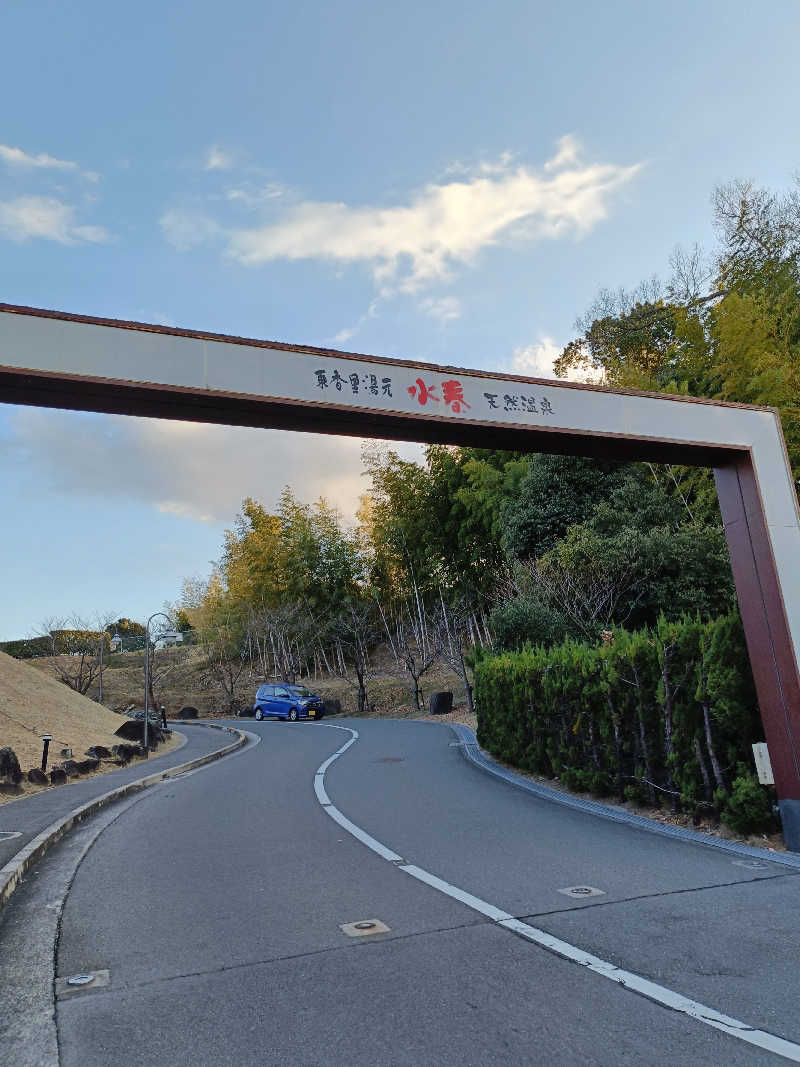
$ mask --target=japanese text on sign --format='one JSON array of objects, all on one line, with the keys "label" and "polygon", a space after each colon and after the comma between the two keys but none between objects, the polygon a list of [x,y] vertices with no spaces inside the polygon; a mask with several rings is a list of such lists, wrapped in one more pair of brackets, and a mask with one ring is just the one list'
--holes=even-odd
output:
[{"label": "japanese text on sign", "polygon": [[[392,378],[371,373],[364,374],[355,372],[342,374],[338,368],[330,369],[320,368],[314,372],[317,387],[322,390],[332,389],[339,393],[348,392],[353,395],[367,394],[376,397],[393,397]],[[467,401],[463,384],[458,379],[448,379],[439,383],[432,383],[419,376],[406,388],[407,394],[423,408],[439,405],[457,415],[470,410],[473,406]],[[547,395],[498,393],[482,392],[486,408],[505,412],[541,415],[553,415],[555,411]]]}]

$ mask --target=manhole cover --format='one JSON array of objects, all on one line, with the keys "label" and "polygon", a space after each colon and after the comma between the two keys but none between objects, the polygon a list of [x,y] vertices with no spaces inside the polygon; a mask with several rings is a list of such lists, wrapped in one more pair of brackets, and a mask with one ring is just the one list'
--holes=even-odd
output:
[{"label": "manhole cover", "polygon": [[360,937],[389,932],[390,928],[385,924],[378,920],[362,920],[353,923],[341,924],[340,928],[348,937]]},{"label": "manhole cover", "polygon": [[606,895],[604,891],[594,887],[588,886],[575,886],[559,889],[558,892],[574,899],[585,899],[602,895]]}]

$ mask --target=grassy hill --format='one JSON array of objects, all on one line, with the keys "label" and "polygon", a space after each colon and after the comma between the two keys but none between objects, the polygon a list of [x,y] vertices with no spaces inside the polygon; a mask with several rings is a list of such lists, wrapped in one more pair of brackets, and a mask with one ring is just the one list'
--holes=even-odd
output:
[{"label": "grassy hill", "polygon": [[[23,772],[41,765],[42,749],[42,734],[51,733],[48,767],[60,762],[62,749],[71,749],[75,759],[81,760],[89,746],[100,745],[110,748],[121,741],[114,733],[124,721],[122,717],[86,696],[78,694],[56,679],[40,661],[20,661],[0,652],[0,747],[10,747],[15,753]],[[114,769],[114,764],[101,762],[98,773]],[[179,739],[174,736],[159,751],[178,745]],[[41,789],[24,781],[22,788],[27,793]],[[11,798],[0,795],[0,803]]]},{"label": "grassy hill", "polygon": [[42,750],[41,734],[52,733],[50,752],[56,758],[61,749],[70,747],[79,759],[89,746],[98,744],[108,747],[119,742],[113,733],[121,724],[121,717],[86,697],[74,692],[54,678],[24,662],[0,653],[0,747],[9,746],[14,750],[24,770],[40,765]]}]

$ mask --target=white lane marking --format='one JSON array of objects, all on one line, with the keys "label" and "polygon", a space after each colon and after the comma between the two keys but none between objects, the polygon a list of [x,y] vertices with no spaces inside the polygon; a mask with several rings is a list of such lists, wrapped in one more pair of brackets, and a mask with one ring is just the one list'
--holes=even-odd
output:
[{"label": "white lane marking", "polygon": [[314,789],[318,800],[323,807],[327,807],[331,802],[324,788],[324,774],[317,772],[314,779]]},{"label": "white lane marking", "polygon": [[486,916],[496,922],[503,920],[511,920],[512,916],[507,913],[465,891],[459,889],[420,868],[413,865],[402,865],[399,869],[439,891],[455,899]]},{"label": "white lane marking", "polygon": [[800,1046],[764,1031],[759,1030],[631,972],[627,971],[517,919],[502,920],[497,924],[510,930],[567,960],[574,962],[600,975],[671,1009],[687,1015],[739,1039],[796,1062],[800,1062]]},{"label": "white lane marking", "polygon": [[517,919],[502,910],[414,865],[402,863],[402,858],[349,820],[332,804],[324,788],[324,776],[328,767],[359,738],[358,731],[346,727],[323,724],[351,733],[351,739],[320,766],[315,773],[315,792],[326,812],[341,826],[374,852],[393,863],[407,874],[493,920],[496,924],[569,961],[574,962],[617,984],[640,994],[652,1001],[723,1032],[730,1036],[796,1063],[800,1063],[800,1045],[754,1027],[630,972]]},{"label": "white lane marking", "polygon": [[324,810],[343,828],[369,848],[385,859],[391,862],[402,861],[402,857],[397,854],[372,837],[345,817],[335,806],[329,804]]}]

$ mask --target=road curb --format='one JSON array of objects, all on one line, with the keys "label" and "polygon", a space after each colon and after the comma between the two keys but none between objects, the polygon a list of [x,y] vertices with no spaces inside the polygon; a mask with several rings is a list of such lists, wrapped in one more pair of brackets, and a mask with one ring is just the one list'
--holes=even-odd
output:
[{"label": "road curb", "polygon": [[746,858],[783,866],[795,870],[800,870],[800,854],[775,852],[722,839],[694,830],[663,824],[649,818],[615,808],[598,801],[584,800],[531,781],[524,777],[499,765],[479,746],[474,730],[462,724],[448,723],[450,728],[458,738],[464,758],[480,769],[541,799],[652,833],[690,843],[698,844]]},{"label": "road curb", "polygon": [[0,871],[0,913],[30,867],[40,859],[52,845],[56,843],[75,826],[110,803],[143,790],[162,781],[194,769],[221,758],[242,747],[247,741],[247,734],[234,728],[210,723],[185,722],[178,720],[177,725],[199,725],[230,732],[238,735],[235,742],[223,748],[125,784],[102,795],[73,810],[49,826],[34,838],[9,861]]}]

